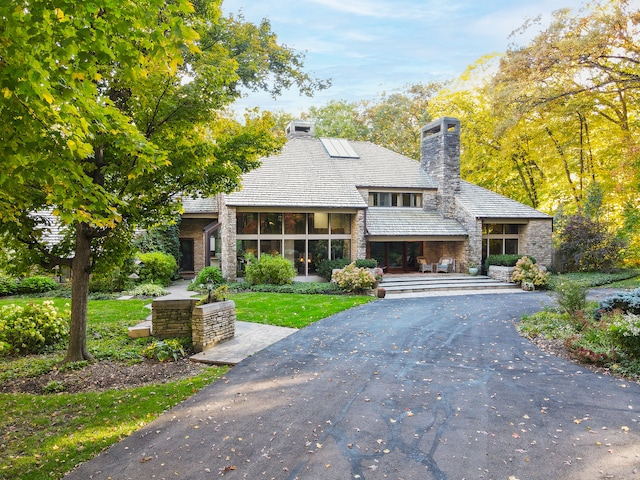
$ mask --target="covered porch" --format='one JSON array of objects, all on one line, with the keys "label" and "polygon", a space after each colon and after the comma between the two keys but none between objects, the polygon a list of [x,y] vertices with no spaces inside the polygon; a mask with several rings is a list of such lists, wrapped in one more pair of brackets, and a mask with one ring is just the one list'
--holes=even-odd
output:
[{"label": "covered porch", "polygon": [[412,208],[370,208],[367,213],[366,224],[366,246],[367,258],[374,258],[385,271],[392,274],[416,272],[425,268],[420,269],[418,260],[421,256],[428,265],[436,265],[444,258],[454,259],[452,272],[460,272],[462,267],[466,262],[466,254],[468,238],[467,232],[457,220],[443,218],[438,212]]}]

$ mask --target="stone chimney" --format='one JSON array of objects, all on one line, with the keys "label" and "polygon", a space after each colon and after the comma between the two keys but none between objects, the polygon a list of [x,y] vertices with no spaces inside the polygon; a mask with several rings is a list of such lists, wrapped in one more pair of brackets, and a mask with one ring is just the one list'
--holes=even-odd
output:
[{"label": "stone chimney", "polygon": [[447,117],[443,117],[428,124],[421,129],[421,167],[438,183],[437,200],[437,208],[445,218],[455,218],[455,194],[460,190],[460,123],[458,119]]},{"label": "stone chimney", "polygon": [[305,137],[303,138],[313,138],[315,131],[313,122],[298,120],[292,120],[287,126],[285,132],[288,139]]}]

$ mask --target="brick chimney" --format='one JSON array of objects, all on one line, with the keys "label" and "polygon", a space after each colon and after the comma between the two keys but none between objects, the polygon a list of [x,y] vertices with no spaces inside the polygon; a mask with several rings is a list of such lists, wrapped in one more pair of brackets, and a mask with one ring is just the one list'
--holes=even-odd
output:
[{"label": "brick chimney", "polygon": [[421,167],[438,183],[437,200],[437,208],[445,218],[455,218],[455,194],[460,190],[460,123],[458,119],[447,117],[443,117],[424,126],[421,130]]},{"label": "brick chimney", "polygon": [[304,137],[309,138],[313,138],[315,131],[313,122],[298,120],[292,120],[287,126],[285,130],[286,135],[288,139]]}]

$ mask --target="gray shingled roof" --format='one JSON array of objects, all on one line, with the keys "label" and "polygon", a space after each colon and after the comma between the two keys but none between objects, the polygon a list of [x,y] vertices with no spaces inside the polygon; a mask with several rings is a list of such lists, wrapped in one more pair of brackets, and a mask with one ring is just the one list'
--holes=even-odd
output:
[{"label": "gray shingled roof", "polygon": [[443,218],[437,211],[428,211],[412,208],[401,208],[371,207],[367,210],[366,219],[366,226],[370,236],[415,236],[426,237],[435,236],[440,237],[467,236],[467,232],[457,220]]},{"label": "gray shingled roof", "polygon": [[533,208],[501,195],[465,181],[460,181],[460,192],[456,197],[459,203],[471,214],[479,218],[551,219],[550,216]]},{"label": "gray shingled roof", "polygon": [[184,210],[184,214],[193,214],[216,213],[218,212],[218,203],[216,197],[209,197],[205,198],[197,197],[189,197],[185,196],[181,198],[182,204]]},{"label": "gray shingled roof", "polygon": [[358,191],[357,187],[378,187],[412,189],[436,188],[434,181],[421,170],[418,162],[368,142],[348,142],[360,158],[331,158],[319,139],[309,138],[295,138],[288,141],[280,154],[263,159],[261,167],[244,175],[242,181],[243,189],[227,196],[227,204],[231,206],[270,207],[362,208],[368,204]]}]

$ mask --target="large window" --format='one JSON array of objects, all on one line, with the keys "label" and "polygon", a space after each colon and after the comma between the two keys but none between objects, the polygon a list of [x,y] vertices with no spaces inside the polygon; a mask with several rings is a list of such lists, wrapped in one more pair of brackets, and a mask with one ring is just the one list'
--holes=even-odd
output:
[{"label": "large window", "polygon": [[382,192],[369,192],[369,198],[368,205],[372,207],[415,207],[417,208],[422,207],[422,194],[418,193],[404,193]]},{"label": "large window", "polygon": [[291,213],[253,212],[237,212],[237,239],[238,273],[242,274],[245,253],[252,253],[258,256],[263,254],[280,255],[290,260],[300,275],[314,274],[321,261],[329,259],[351,258],[351,230],[352,214],[321,212]]},{"label": "large window", "polygon": [[483,224],[483,238],[482,242],[483,248],[483,259],[489,255],[518,254],[518,243],[520,224],[488,224]]}]

